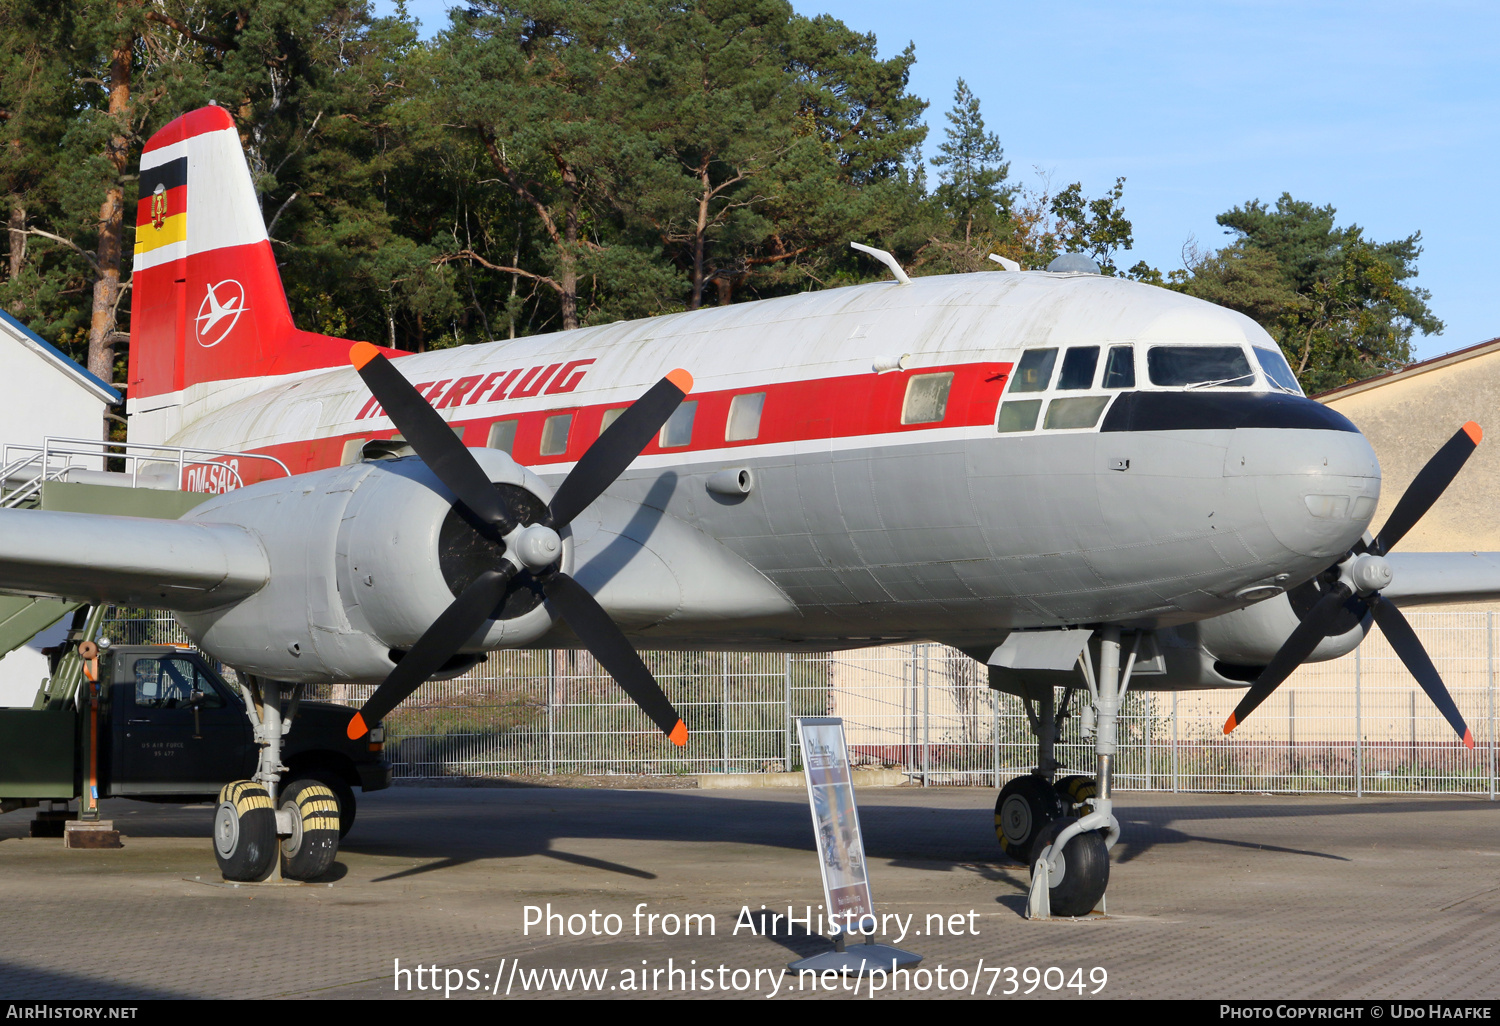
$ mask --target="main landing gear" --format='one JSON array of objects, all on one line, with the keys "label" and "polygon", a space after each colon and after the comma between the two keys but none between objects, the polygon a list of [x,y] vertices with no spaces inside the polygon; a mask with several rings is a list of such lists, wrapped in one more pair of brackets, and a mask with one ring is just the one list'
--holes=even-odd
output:
[{"label": "main landing gear", "polygon": [[1121,831],[1112,811],[1113,760],[1117,750],[1119,710],[1135,664],[1136,651],[1131,652],[1122,671],[1119,627],[1107,625],[1099,630],[1099,656],[1097,669],[1087,644],[1080,653],[1080,668],[1091,702],[1083,711],[1085,735],[1093,735],[1096,759],[1095,776],[1070,775],[1058,778],[1055,751],[1058,724],[1077,689],[1066,688],[1061,709],[1057,708],[1055,692],[1050,683],[1032,690],[1034,697],[1025,698],[1028,718],[1038,741],[1038,765],[1030,774],[1009,781],[999,794],[994,812],[997,837],[1004,853],[1031,866],[1033,881],[1028,903],[1029,918],[1084,915],[1101,905],[1109,880],[1109,853]]},{"label": "main landing gear", "polygon": [[340,804],[332,789],[317,780],[295,780],[282,790],[278,785],[287,767],[281,764],[282,740],[291,727],[301,698],[301,685],[293,686],[285,711],[282,705],[282,684],[248,675],[241,687],[261,755],[253,780],[232,782],[221,789],[213,827],[214,853],[225,880],[236,882],[275,882],[283,879],[312,880],[329,871],[336,856],[340,834]]}]

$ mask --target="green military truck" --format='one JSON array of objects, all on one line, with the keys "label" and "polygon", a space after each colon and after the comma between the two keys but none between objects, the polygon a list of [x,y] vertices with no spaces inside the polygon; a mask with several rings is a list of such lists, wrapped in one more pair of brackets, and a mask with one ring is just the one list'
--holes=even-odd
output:
[{"label": "green military truck", "polygon": [[[301,701],[302,688],[250,677],[233,687],[199,652],[165,645],[112,645],[98,638],[105,610],[56,599],[0,594],[0,656],[71,614],[67,640],[50,655],[50,673],[29,709],[0,708],[0,813],[77,799],[79,812],[45,810],[33,828],[61,828],[67,819],[97,820],[97,801],[111,796],[170,803],[217,800],[213,825],[214,854],[226,879],[251,882],[281,875],[309,880],[327,871],[356,814],[355,788],[368,792],[390,786],[390,769],[382,757],[383,732],[379,725],[356,741],[346,735],[350,711],[338,705]],[[135,480],[124,475],[93,474],[87,484],[62,479],[45,457],[30,483],[0,480],[5,505],[61,511],[175,519],[210,496],[178,490],[120,486]],[[135,450],[109,442],[102,453],[148,469],[165,457],[161,446]],[[118,836],[99,830],[75,832],[80,839]],[[182,451],[174,480],[182,480]],[[99,846],[83,839],[77,846]]]},{"label": "green military truck", "polygon": [[[0,812],[78,799],[85,815],[107,796],[175,803],[219,800],[215,826],[216,852],[227,877],[245,879],[263,876],[268,851],[281,833],[282,867],[288,876],[309,878],[326,870],[338,843],[330,836],[319,844],[320,851],[298,857],[299,825],[316,823],[313,813],[292,816],[291,837],[273,825],[258,841],[262,852],[246,859],[246,838],[219,835],[244,832],[259,806],[275,816],[263,789],[249,786],[261,753],[244,691],[230,685],[198,651],[175,646],[94,644],[87,640],[97,621],[92,616],[54,658],[53,675],[30,709],[0,709]],[[335,704],[301,701],[294,697],[278,718],[296,725],[283,733],[278,798],[311,808],[311,797],[332,795],[337,802],[337,836],[343,837],[355,820],[355,788],[370,792],[390,786],[390,769],[381,754],[383,735],[379,728],[355,741],[346,736],[349,709]],[[259,802],[229,792],[232,781],[262,796]],[[238,853],[240,865],[226,865],[226,857]]]}]

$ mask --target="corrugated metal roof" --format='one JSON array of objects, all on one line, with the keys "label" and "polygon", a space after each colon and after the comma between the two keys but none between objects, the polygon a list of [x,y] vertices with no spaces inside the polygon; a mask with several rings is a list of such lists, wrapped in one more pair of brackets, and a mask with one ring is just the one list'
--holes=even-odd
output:
[{"label": "corrugated metal roof", "polygon": [[114,405],[122,400],[121,394],[58,350],[5,311],[0,310],[0,332],[30,349],[74,378],[82,386],[108,405]]}]

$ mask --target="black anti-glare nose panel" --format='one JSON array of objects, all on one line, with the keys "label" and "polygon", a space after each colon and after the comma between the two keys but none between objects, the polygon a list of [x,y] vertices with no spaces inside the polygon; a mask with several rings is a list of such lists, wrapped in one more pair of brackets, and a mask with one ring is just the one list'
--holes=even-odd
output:
[{"label": "black anti-glare nose panel", "polygon": [[1169,392],[1137,391],[1121,394],[1109,409],[1100,428],[1101,432],[1232,429],[1241,428],[1295,429],[1331,430],[1358,433],[1358,429],[1346,417],[1325,405],[1306,398],[1279,393]]}]

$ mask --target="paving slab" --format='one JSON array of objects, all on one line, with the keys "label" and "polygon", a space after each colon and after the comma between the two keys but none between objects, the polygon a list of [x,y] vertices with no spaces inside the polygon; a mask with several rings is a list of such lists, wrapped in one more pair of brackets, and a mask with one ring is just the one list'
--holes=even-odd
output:
[{"label": "paving slab", "polygon": [[[778,975],[789,961],[830,947],[799,921],[823,903],[810,818],[803,796],[791,791],[614,790],[535,787],[480,789],[402,787],[361,797],[359,817],[328,880],[285,888],[221,886],[209,843],[210,807],[105,802],[124,847],[68,851],[58,839],[28,838],[29,812],[0,816],[0,998],[298,997],[450,999],[550,996],[810,998],[854,996],[853,982]],[[965,788],[867,787],[857,792],[877,906],[908,925],[903,939],[893,918],[883,940],[924,955],[921,971],[873,993],[875,998],[957,997],[1146,998],[1494,999],[1500,991],[1500,806],[1469,798],[1122,794],[1117,809],[1122,825],[1104,919],[1031,923],[1023,918],[1028,872],[999,855],[991,828],[994,791]]]}]

